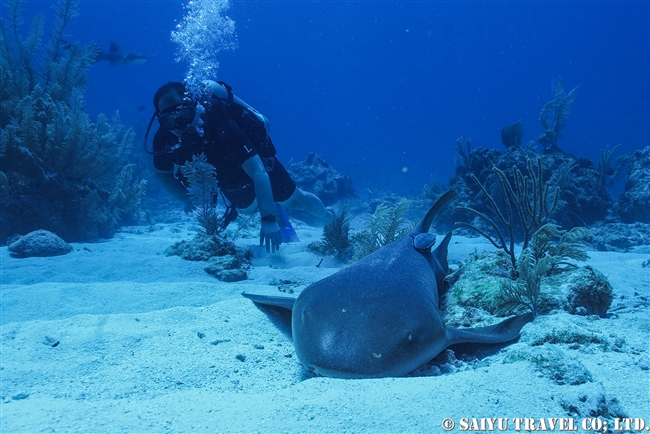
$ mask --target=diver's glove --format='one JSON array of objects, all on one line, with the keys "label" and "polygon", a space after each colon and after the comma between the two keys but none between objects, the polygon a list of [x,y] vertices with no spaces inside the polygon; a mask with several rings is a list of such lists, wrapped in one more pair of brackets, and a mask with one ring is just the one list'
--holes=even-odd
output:
[{"label": "diver's glove", "polygon": [[279,225],[275,222],[268,222],[262,221],[261,225],[260,236],[260,246],[266,244],[266,251],[274,253],[279,250],[280,245],[282,242],[282,236]]}]

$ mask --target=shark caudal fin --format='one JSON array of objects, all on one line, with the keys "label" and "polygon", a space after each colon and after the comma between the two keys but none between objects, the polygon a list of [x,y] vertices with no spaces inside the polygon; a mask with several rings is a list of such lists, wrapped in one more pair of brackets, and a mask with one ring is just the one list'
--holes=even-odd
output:
[{"label": "shark caudal fin", "polygon": [[508,342],[517,339],[523,326],[535,319],[533,312],[509,318],[497,324],[491,326],[476,328],[458,329],[451,327],[447,327],[447,346],[461,343],[480,343],[491,344]]}]

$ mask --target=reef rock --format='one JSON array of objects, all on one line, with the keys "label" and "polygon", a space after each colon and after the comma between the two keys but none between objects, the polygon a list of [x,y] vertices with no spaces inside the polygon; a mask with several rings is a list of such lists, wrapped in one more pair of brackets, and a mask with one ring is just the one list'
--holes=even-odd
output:
[{"label": "reef rock", "polygon": [[348,176],[340,173],[328,164],[322,156],[310,152],[305,160],[291,165],[290,170],[292,177],[299,188],[317,195],[322,200],[325,205],[330,205],[342,199],[356,197],[356,192],[353,186],[352,179]]},{"label": "reef rock", "polygon": [[613,288],[605,276],[601,273],[588,266],[584,267],[579,267],[568,279],[568,294],[569,312],[573,314],[598,315],[601,317],[605,317],[613,299]]},{"label": "reef rock", "polygon": [[634,152],[632,161],[628,170],[625,190],[621,195],[618,200],[615,207],[615,212],[620,217],[623,222],[628,223],[640,222],[645,223],[650,223],[650,145],[641,150]]},{"label": "reef rock", "polygon": [[10,243],[8,249],[11,255],[18,258],[37,257],[46,257],[63,255],[70,252],[74,249],[57,235],[51,232],[44,230],[36,230],[25,235]]},{"label": "reef rock", "polygon": [[208,264],[203,268],[207,273],[224,282],[236,282],[248,279],[247,271],[251,269],[251,261],[252,253],[250,249],[237,248],[232,242],[218,235],[208,235],[200,231],[192,240],[179,242],[166,249],[165,254],[168,256],[179,256],[185,260],[194,261],[204,261]]},{"label": "reef rock", "polygon": [[[492,323],[490,315],[503,314],[505,306],[502,298],[502,283],[512,275],[512,266],[508,256],[502,251],[476,253],[445,279],[450,286],[446,299],[446,323],[457,327],[484,326]],[[540,294],[538,300],[538,313],[542,315],[558,310],[563,310],[574,315],[593,315],[606,316],[613,299],[613,288],[605,276],[589,266],[568,267],[560,273],[542,277]]]},{"label": "reef rock", "polygon": [[211,257],[216,257],[236,254],[236,247],[232,242],[228,241],[222,237],[215,235],[208,235],[203,232],[199,232],[193,239],[188,241],[184,240],[176,243],[165,250],[166,256],[179,256],[184,259],[190,261],[208,261]]},{"label": "reef rock", "polygon": [[250,256],[244,252],[239,252],[235,255],[230,255],[219,257],[214,257],[209,260],[207,265],[204,269],[209,274],[224,282],[236,282],[246,280],[248,279],[247,271],[251,269],[250,260]]},{"label": "reef rock", "polygon": [[592,235],[589,242],[596,249],[602,251],[633,252],[636,250],[643,250],[643,246],[650,246],[650,224],[642,223],[638,222],[629,224],[625,223],[599,222],[589,228]]}]

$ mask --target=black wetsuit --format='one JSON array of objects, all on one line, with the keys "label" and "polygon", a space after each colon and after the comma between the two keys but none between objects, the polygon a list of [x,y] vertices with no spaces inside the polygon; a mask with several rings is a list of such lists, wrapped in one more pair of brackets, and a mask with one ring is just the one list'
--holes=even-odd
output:
[{"label": "black wetsuit", "polygon": [[[221,190],[234,207],[242,209],[250,206],[255,198],[255,192],[252,180],[244,170],[241,165],[254,155],[259,155],[267,170],[270,180],[275,202],[284,202],[295,192],[296,185],[275,155],[275,148],[264,128],[249,127],[246,132],[232,119],[242,107],[227,108],[215,100],[202,116],[204,133],[202,137],[194,130],[183,135],[180,141],[182,146],[170,153],[155,154],[153,162],[156,169],[163,171],[172,171],[179,182],[184,182],[179,167],[191,160],[193,155],[204,153],[209,163],[215,167],[217,180]],[[168,130],[159,128],[154,137],[153,146],[154,153],[172,148],[180,140]]]}]

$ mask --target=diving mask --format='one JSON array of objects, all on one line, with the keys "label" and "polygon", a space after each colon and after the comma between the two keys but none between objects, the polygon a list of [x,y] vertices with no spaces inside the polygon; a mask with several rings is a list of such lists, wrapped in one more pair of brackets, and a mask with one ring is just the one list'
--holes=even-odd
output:
[{"label": "diving mask", "polygon": [[183,102],[167,108],[158,113],[158,121],[161,127],[168,130],[184,131],[191,125],[195,118],[196,114],[194,104]]}]

